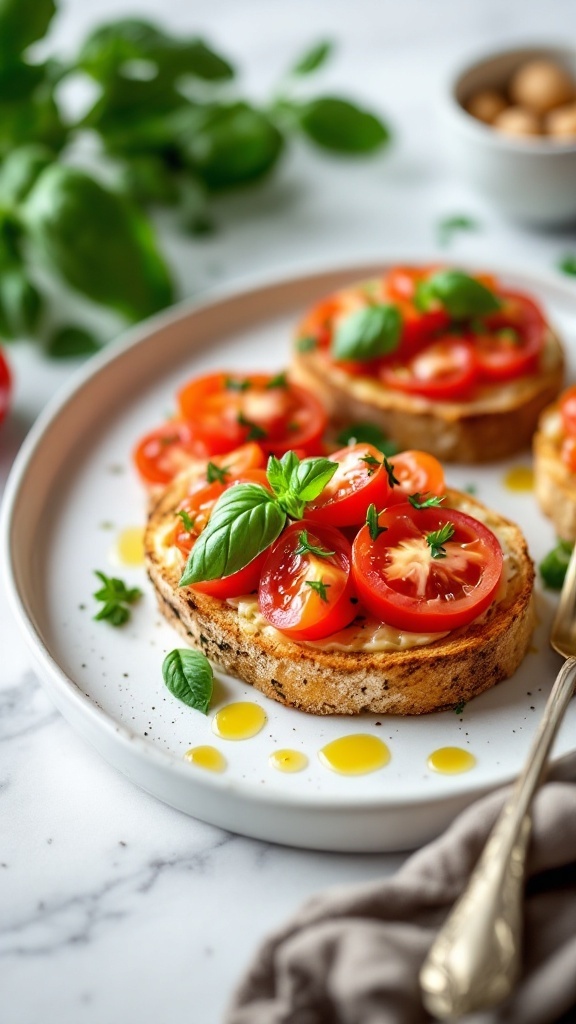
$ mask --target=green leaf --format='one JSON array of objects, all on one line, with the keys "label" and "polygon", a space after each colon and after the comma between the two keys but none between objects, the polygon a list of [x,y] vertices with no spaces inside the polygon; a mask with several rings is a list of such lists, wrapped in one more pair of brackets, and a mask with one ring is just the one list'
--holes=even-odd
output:
[{"label": "green leaf", "polygon": [[306,51],[294,65],[291,70],[291,74],[296,75],[307,75],[319,69],[327,60],[332,54],[334,47],[333,41],[325,40],[316,44]]},{"label": "green leaf", "polygon": [[387,527],[381,527],[379,524],[379,515],[375,504],[371,503],[368,507],[366,515],[366,523],[372,541],[376,541],[381,534],[387,530]]},{"label": "green leaf", "polygon": [[48,339],[46,346],[47,355],[55,359],[65,359],[91,355],[101,350],[101,345],[93,334],[83,327],[76,325],[65,325],[55,330]]},{"label": "green leaf", "polygon": [[446,557],[446,551],[443,545],[453,536],[455,529],[453,523],[447,521],[439,530],[431,532],[426,535],[426,541],[431,549],[431,555],[433,559],[440,559]]},{"label": "green leaf", "polygon": [[43,299],[39,291],[21,267],[11,267],[3,270],[0,274],[0,318],[1,330],[5,337],[12,338],[29,337],[36,332],[43,309]]},{"label": "green leaf", "polygon": [[322,601],[329,604],[328,590],[332,584],[325,583],[321,580],[306,580],[305,584],[317,593]]},{"label": "green leaf", "polygon": [[203,107],[190,108],[181,118],[175,134],[175,142],[187,165],[205,184],[208,189],[216,191],[247,183],[261,178],[269,172],[277,162],[283,147],[283,137],[267,115],[243,101],[229,104],[213,104]]},{"label": "green leaf", "polygon": [[199,582],[222,578],[233,574],[246,566],[277,539],[285,525],[286,515],[266,488],[256,484],[238,484],[223,493],[216,503],[207,525],[193,547],[179,585],[186,586]]},{"label": "green leaf", "polygon": [[559,261],[557,265],[559,270],[565,274],[571,276],[576,276],[576,254],[568,254]]},{"label": "green leaf", "polygon": [[367,443],[372,445],[388,457],[394,456],[400,449],[396,443],[388,439],[379,427],[374,424],[367,422],[350,423],[351,424],[339,432],[336,438],[336,442],[343,447],[349,445],[360,443]]},{"label": "green leaf", "polygon": [[230,476],[230,470],[228,466],[221,467],[210,461],[209,461],[206,468],[206,479],[209,484],[217,482],[221,484],[225,484]]},{"label": "green leaf", "polygon": [[441,246],[445,247],[450,244],[454,236],[463,231],[477,231],[479,228],[479,223],[471,217],[464,215],[453,215],[442,219],[438,224],[438,241]]},{"label": "green leaf", "polygon": [[302,130],[314,143],[330,151],[346,154],[357,154],[373,152],[389,142],[390,134],[385,124],[373,114],[361,109],[347,100],[336,97],[324,97],[309,101],[297,109],[298,118]]},{"label": "green leaf", "polygon": [[173,174],[160,155],[152,154],[136,154],[129,157],[121,170],[120,183],[124,192],[138,202],[144,205],[155,204],[174,205],[178,202],[179,196],[178,184]]},{"label": "green leaf", "polygon": [[289,451],[284,454],[281,460],[272,454],[269,458],[267,466],[267,478],[276,496],[280,499],[284,494],[290,488],[292,476],[298,464],[298,458],[294,451]]},{"label": "green leaf", "polygon": [[22,62],[14,65],[8,63],[0,66],[0,157],[4,158],[18,147],[32,143],[46,146],[55,152],[61,149],[69,135],[69,129],[63,122],[54,94],[54,86],[47,76],[48,65],[29,65]]},{"label": "green leaf", "polygon": [[299,338],[296,342],[296,348],[299,352],[304,353],[314,350],[317,346],[317,342],[315,338],[307,336]]},{"label": "green leaf", "polygon": [[171,36],[151,22],[139,19],[125,18],[100,26],[93,31],[84,42],[77,59],[77,65],[100,82],[106,83],[126,65],[137,61],[151,62],[157,74],[173,82],[183,75],[190,75],[208,81],[225,81],[233,77],[234,71],[229,62],[217,54],[200,39]]},{"label": "green leaf", "polygon": [[431,495],[430,497],[426,497],[426,495],[419,492],[414,492],[416,493],[408,495],[408,502],[417,510],[436,507],[440,507],[445,499],[444,496]]},{"label": "green leaf", "polygon": [[0,202],[9,206],[16,206],[26,197],[42,171],[54,161],[55,153],[47,147],[39,144],[31,143],[28,145],[20,146],[7,155],[0,168]]},{"label": "green leaf", "polygon": [[420,310],[426,311],[437,302],[444,308],[453,319],[457,320],[486,315],[497,311],[501,305],[500,301],[492,291],[479,281],[461,271],[454,269],[446,269],[433,274],[429,279],[418,284],[416,292],[416,304]]},{"label": "green leaf", "polygon": [[175,649],[167,654],[162,666],[163,679],[169,691],[178,699],[190,707],[207,715],[213,691],[213,673],[211,665],[205,655],[200,652],[187,649]]},{"label": "green leaf", "polygon": [[338,468],[338,464],[326,458],[319,457],[317,458],[306,458],[299,462],[292,471],[289,483],[290,489],[304,502],[311,502],[318,496],[333,477]]},{"label": "green leaf", "polygon": [[194,529],[195,520],[192,519],[189,514],[185,509],[180,509],[177,513],[181,520],[185,530],[189,533],[192,533]]},{"label": "green leaf", "polygon": [[560,540],[556,546],[544,557],[539,566],[539,571],[544,583],[548,588],[552,589],[561,590],[565,577],[573,546],[570,542]]},{"label": "green leaf", "polygon": [[397,306],[390,304],[379,304],[365,307],[351,312],[338,325],[332,344],[332,353],[335,358],[341,360],[367,361],[391,353],[398,347],[402,330],[402,317]]},{"label": "green leaf", "polygon": [[103,607],[93,618],[98,621],[103,620],[109,621],[112,626],[120,626],[127,622],[130,616],[130,610],[126,605],[132,604],[143,595],[139,588],[128,588],[120,578],[109,577],[101,571],[95,571],[95,575],[101,580],[102,587],[92,595],[96,600],[103,603]]},{"label": "green leaf", "polygon": [[51,268],[60,274],[67,283],[96,302],[112,307],[131,320],[138,320],[170,304],[173,299],[173,288],[168,269],[157,247],[152,228],[147,218],[123,197],[107,189],[81,170],[55,163],[46,169],[39,177],[22,208],[22,216],[32,242]]},{"label": "green leaf", "polygon": [[295,555],[311,554],[323,558],[333,556],[335,552],[310,543],[307,530],[304,530],[299,533],[298,538],[299,543],[294,552]]},{"label": "green leaf", "polygon": [[4,65],[10,63],[9,58],[20,54],[32,44],[45,36],[52,19],[56,12],[56,5],[54,0],[0,0],[0,51]]}]

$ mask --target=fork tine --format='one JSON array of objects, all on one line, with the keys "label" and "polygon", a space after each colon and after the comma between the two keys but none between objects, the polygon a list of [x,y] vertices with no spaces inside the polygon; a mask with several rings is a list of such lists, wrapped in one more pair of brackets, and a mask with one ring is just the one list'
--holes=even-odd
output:
[{"label": "fork tine", "polygon": [[561,592],[558,606],[551,630],[550,643],[554,650],[566,658],[576,656],[576,544],[570,558],[564,583]]}]

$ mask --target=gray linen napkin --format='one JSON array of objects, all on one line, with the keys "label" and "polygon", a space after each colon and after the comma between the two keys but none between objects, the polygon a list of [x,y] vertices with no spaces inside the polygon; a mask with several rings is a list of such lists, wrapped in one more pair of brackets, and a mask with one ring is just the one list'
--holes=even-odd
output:
[{"label": "gray linen napkin", "polygon": [[[376,883],[333,889],[310,900],[289,924],[265,942],[237,991],[226,1018],[226,1024],[421,1024],[431,1019],[421,1005],[418,990],[418,971],[436,932],[466,882],[507,794],[499,790],[468,808],[441,837],[412,856],[395,876]],[[576,1022],[576,784],[554,782],[545,786],[536,797],[525,906],[524,971],[514,996],[495,1012],[465,1018],[471,1024],[551,1024],[565,1013],[564,1022]]]}]

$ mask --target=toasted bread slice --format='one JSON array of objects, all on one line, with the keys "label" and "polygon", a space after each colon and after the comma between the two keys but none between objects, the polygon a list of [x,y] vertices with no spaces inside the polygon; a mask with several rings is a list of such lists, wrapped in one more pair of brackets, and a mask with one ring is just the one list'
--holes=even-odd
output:
[{"label": "toasted bread slice", "polygon": [[555,402],[542,413],[533,442],[534,458],[535,492],[539,503],[543,511],[552,521],[559,538],[568,541],[576,541],[576,474],[572,473],[561,458],[562,441],[564,437],[559,407],[559,403]]},{"label": "toasted bread slice", "polygon": [[549,329],[538,373],[508,382],[483,387],[474,400],[467,402],[440,402],[394,390],[371,378],[351,375],[332,363],[321,350],[295,351],[290,370],[290,378],[312,391],[324,404],[334,425],[338,426],[356,421],[373,422],[402,449],[419,449],[428,451],[443,461],[477,463],[490,462],[510,455],[529,445],[540,413],[557,395],[562,386],[564,371],[563,351],[558,337]]},{"label": "toasted bread slice", "polygon": [[354,714],[365,712],[416,715],[450,708],[481,693],[514,673],[527,652],[534,625],[532,594],[534,572],[524,538],[516,525],[467,496],[451,490],[447,502],[474,516],[496,531],[504,550],[507,579],[498,600],[472,624],[430,640],[425,646],[402,647],[411,635],[395,633],[390,649],[349,649],[351,631],[356,647],[367,627],[373,640],[375,623],[360,623],[320,644],[292,642],[260,618],[254,598],[227,603],[199,593],[192,588],[177,588],[184,563],[177,549],[170,547],[175,509],[186,492],[189,479],[185,473],[170,485],[149,518],[145,539],[146,564],[162,612],[190,645],[199,648],[215,663],[281,703],[315,714]]}]

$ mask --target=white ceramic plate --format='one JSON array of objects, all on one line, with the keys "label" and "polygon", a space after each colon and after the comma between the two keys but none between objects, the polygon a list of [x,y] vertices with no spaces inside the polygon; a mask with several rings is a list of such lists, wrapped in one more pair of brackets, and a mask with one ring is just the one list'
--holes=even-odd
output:
[{"label": "white ceramic plate", "polygon": [[[11,600],[51,696],[68,721],[110,762],[146,790],[187,813],[239,833],[303,847],[356,851],[397,850],[415,846],[439,833],[459,810],[481,793],[510,780],[520,769],[560,661],[548,648],[547,639],[555,598],[538,593],[540,623],[531,653],[515,677],[469,703],[461,716],[451,712],[415,718],[372,716],[353,718],[308,716],[267,699],[237,680],[220,676],[214,706],[207,718],[176,701],[162,684],[161,666],[165,653],[182,642],[160,616],[142,568],[120,570],[123,577],[146,591],[129,624],[119,630],[93,620],[94,569],[111,570],[110,553],[117,533],[144,520],[145,500],[129,459],[137,437],[161,421],[173,406],[175,389],[185,378],[212,369],[280,369],[288,360],[290,330],[303,309],[329,291],[382,269],[373,264],[316,273],[217,298],[199,307],[184,307],[138,328],[90,366],[38,422],[20,454],[9,485],[4,517],[4,549]],[[479,498],[521,524],[537,561],[554,542],[553,532],[529,493],[513,493],[502,484],[510,465],[529,465],[529,452],[507,463],[483,469],[458,467],[448,470],[449,482],[458,487],[475,484]],[[316,753],[328,740],[357,731],[378,735],[391,747],[391,763],[373,774],[351,777],[334,774],[321,765]],[[503,273],[509,285],[525,288],[542,300],[569,345],[576,346],[576,289],[553,278]],[[220,706],[234,699],[253,699],[265,708],[269,723],[259,735],[249,741],[225,743],[211,733],[211,716]],[[427,756],[438,747],[461,746],[474,753],[478,764],[465,775],[440,775],[427,770]],[[182,760],[190,746],[208,743],[221,748],[229,764],[226,772],[217,776]],[[566,772],[574,767],[576,703],[569,711],[554,748],[557,767]],[[295,775],[281,774],[268,765],[269,754],[279,746],[300,749],[309,756],[309,768]]]}]

